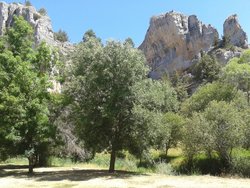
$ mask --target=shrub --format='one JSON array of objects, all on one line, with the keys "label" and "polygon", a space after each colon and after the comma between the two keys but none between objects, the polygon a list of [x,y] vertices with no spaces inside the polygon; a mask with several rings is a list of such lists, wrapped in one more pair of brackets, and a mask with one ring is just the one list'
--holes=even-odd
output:
[{"label": "shrub", "polygon": [[171,164],[167,163],[159,162],[160,163],[156,163],[155,166],[155,173],[169,175],[175,175],[176,173]]},{"label": "shrub", "polygon": [[54,33],[54,37],[56,41],[57,40],[61,42],[65,42],[69,41],[68,36],[66,32],[60,29],[59,31]]},{"label": "shrub", "polygon": [[234,157],[232,160],[233,167],[232,168],[232,173],[237,174],[241,176],[248,177],[250,177],[250,157],[246,158],[242,157],[237,156],[239,157]]},{"label": "shrub", "polygon": [[23,5],[28,6],[32,6],[31,2],[29,0],[25,0],[25,4]]},{"label": "shrub", "polygon": [[47,12],[45,8],[42,8],[38,10],[39,13],[44,16],[47,15]]}]

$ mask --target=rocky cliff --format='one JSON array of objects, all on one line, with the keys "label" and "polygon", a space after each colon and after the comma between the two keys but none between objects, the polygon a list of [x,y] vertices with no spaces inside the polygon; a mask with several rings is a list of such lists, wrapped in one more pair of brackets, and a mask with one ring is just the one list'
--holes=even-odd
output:
[{"label": "rocky cliff", "polygon": [[[162,15],[152,17],[150,21],[150,25],[143,42],[139,47],[144,53],[151,70],[150,76],[153,78],[159,78],[166,72],[170,73],[176,70],[182,70],[191,66],[200,55],[201,50],[207,52],[213,49],[214,45],[219,43],[219,36],[217,30],[210,25],[202,24],[195,15],[187,16],[173,11]],[[230,40],[232,44],[241,47],[246,47],[247,41],[246,35],[243,31],[238,23],[238,20],[233,17],[233,22],[230,16],[224,24],[224,33]],[[219,58],[227,60],[227,57],[220,57],[219,55],[223,56],[223,54],[218,54]]]},{"label": "rocky cliff", "polygon": [[41,41],[44,41],[50,45],[56,47],[58,47],[62,53],[66,55],[68,52],[73,50],[73,46],[71,43],[67,42],[62,43],[62,42],[54,40],[54,34],[50,18],[46,15],[43,15],[38,12],[34,7],[30,6],[26,6],[18,3],[14,3],[8,4],[4,2],[0,2],[0,34],[1,36],[5,32],[7,27],[11,27],[13,23],[13,19],[14,15],[20,16],[21,15],[33,26],[35,33],[35,41],[38,45]]},{"label": "rocky cliff", "polygon": [[[12,26],[13,24],[13,19],[15,15],[19,16],[23,16],[27,22],[28,21],[31,24],[34,30],[34,35],[35,43],[38,44],[43,41],[44,41],[49,45],[58,49],[61,55],[61,57],[64,57],[74,51],[74,45],[68,42],[61,42],[54,39],[54,34],[50,18],[46,15],[40,14],[34,7],[30,6],[26,6],[18,3],[14,3],[8,4],[4,2],[0,2],[0,36],[3,35],[7,28]],[[60,83],[56,81],[52,74],[51,80],[53,87],[48,91],[51,92],[60,93],[61,91],[61,87],[62,87]],[[55,67],[52,69],[56,72],[58,72],[57,68]],[[66,60],[66,67],[69,63],[68,60],[67,62]]]},{"label": "rocky cliff", "polygon": [[238,20],[238,16],[235,14],[233,15],[228,17],[225,21],[223,25],[223,29],[224,37],[226,37],[229,43],[235,46],[243,48],[248,48],[248,39],[246,34],[241,27]]}]

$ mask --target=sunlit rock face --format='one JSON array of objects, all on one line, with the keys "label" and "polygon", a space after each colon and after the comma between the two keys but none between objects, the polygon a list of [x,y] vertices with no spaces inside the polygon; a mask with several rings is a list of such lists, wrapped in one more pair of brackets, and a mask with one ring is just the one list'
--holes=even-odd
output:
[{"label": "sunlit rock face", "polygon": [[248,40],[246,32],[244,32],[244,31],[239,23],[238,16],[236,14],[229,16],[225,21],[223,27],[223,32],[225,37],[227,37],[230,43],[235,46],[243,48],[248,48]]},{"label": "sunlit rock face", "polygon": [[73,48],[73,45],[67,42],[63,43],[54,39],[54,33],[52,27],[51,20],[47,15],[43,15],[38,12],[34,7],[30,6],[26,6],[18,3],[14,3],[8,4],[4,2],[0,2],[0,35],[3,35],[7,28],[7,27],[11,27],[13,25],[13,21],[14,15],[21,16],[23,16],[25,19],[27,21],[33,26],[35,35],[34,36],[36,44],[38,44],[42,41],[44,41],[48,44],[52,46],[59,47],[62,52],[65,53],[72,48]]},{"label": "sunlit rock face", "polygon": [[170,73],[176,70],[180,70],[185,69],[191,66],[193,61],[192,60],[200,56],[200,50],[206,51],[210,50],[213,46],[216,40],[218,40],[218,34],[217,30],[210,25],[206,25],[202,24],[195,15],[187,16],[173,11],[162,15],[152,17],[150,21],[150,25],[146,34],[145,38],[143,42],[139,47],[144,53],[146,57],[148,63],[151,68],[150,76],[154,78],[159,78],[166,72]]},{"label": "sunlit rock face", "polygon": [[[6,30],[13,25],[14,20],[14,16],[23,16],[25,20],[29,22],[33,28],[34,30],[34,35],[35,43],[38,44],[44,41],[50,46],[56,48],[54,49],[58,49],[60,54],[65,56],[70,53],[74,51],[74,45],[68,42],[61,42],[54,39],[54,33],[52,27],[51,20],[47,15],[43,15],[38,12],[34,7],[30,6],[26,6],[18,3],[14,3],[8,4],[4,2],[0,2],[0,35],[3,35]],[[48,91],[53,92],[61,93],[61,84],[52,79],[51,83],[52,81],[53,87]]]}]

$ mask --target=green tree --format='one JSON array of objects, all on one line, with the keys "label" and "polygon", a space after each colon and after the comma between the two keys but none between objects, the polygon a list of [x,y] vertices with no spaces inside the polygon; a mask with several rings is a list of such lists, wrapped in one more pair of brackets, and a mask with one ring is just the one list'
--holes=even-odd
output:
[{"label": "green tree", "polygon": [[195,93],[182,104],[181,111],[185,114],[190,115],[194,112],[204,111],[204,110],[210,102],[214,100],[219,101],[225,101],[229,102],[235,100],[240,95],[235,88],[235,87],[230,84],[228,84],[221,82],[212,82],[214,83],[209,83],[205,85],[200,87]]},{"label": "green tree", "polygon": [[184,74],[177,71],[175,71],[172,76],[171,79],[172,86],[174,87],[177,94],[178,99],[181,103],[182,102],[188,98],[188,91],[187,93],[188,88],[190,85],[190,81],[188,77]]},{"label": "green tree", "polygon": [[248,104],[250,104],[250,68],[249,55],[249,51],[247,51],[240,57],[242,58],[233,58],[223,69],[223,75],[222,79],[223,79],[227,82],[234,85],[235,86],[239,89],[243,90],[247,94]]},{"label": "green tree", "polygon": [[126,37],[124,44],[127,44],[133,46],[131,47],[135,47],[135,45],[133,41],[129,36],[127,39]]},{"label": "green tree", "polygon": [[102,151],[106,149],[111,152],[109,172],[114,172],[116,155],[119,150],[125,148],[125,143],[129,138],[131,134],[132,123],[131,116],[133,106],[134,96],[131,88],[138,82],[146,78],[148,69],[144,66],[145,60],[141,52],[126,45],[125,46],[118,42],[108,42],[105,48],[98,39],[94,37],[89,37],[86,41],[79,44],[77,51],[73,59],[75,67],[73,74],[72,81],[69,85],[68,93],[71,95],[74,100],[76,115],[76,121],[79,132],[84,139],[86,148],[90,148],[94,151]]},{"label": "green tree", "polygon": [[172,112],[169,112],[165,114],[163,118],[163,122],[160,129],[159,128],[160,133],[158,138],[161,145],[162,147],[164,144],[165,148],[165,152],[166,156],[168,154],[168,150],[172,147],[176,147],[179,141],[180,143],[182,136],[182,131],[181,131],[185,123],[185,119],[181,116],[177,114]]},{"label": "green tree", "polygon": [[30,59],[34,58],[32,48],[32,42],[34,39],[33,31],[32,27],[28,24],[26,24],[24,19],[20,18],[17,18],[15,15],[14,20],[15,20],[14,23],[13,27],[9,28],[7,31],[7,37],[6,35],[7,41],[8,46],[9,44],[9,49],[13,54],[15,56],[19,56],[24,60],[32,60]]},{"label": "green tree", "polygon": [[225,170],[229,170],[232,163],[232,149],[237,147],[241,147],[244,143],[245,139],[245,123],[246,123],[242,117],[242,113],[234,103],[230,103],[223,101],[211,101],[203,112],[195,112],[191,118],[189,122],[184,128],[184,135],[183,139],[184,151],[187,157],[189,162],[192,162],[194,155],[199,152],[205,151],[209,158],[212,158],[212,150],[217,152],[222,165]]},{"label": "green tree", "polygon": [[56,41],[57,40],[61,42],[65,42],[69,41],[68,34],[64,31],[60,29],[59,31],[54,33],[54,37]]},{"label": "green tree", "polygon": [[[104,46],[96,36],[88,36],[84,42],[80,43],[73,58],[73,63],[75,66],[71,80],[68,84],[67,92],[72,99],[74,106],[74,110],[75,122],[77,126],[77,131],[84,140],[86,147],[95,152],[98,152],[106,150],[110,152],[110,162],[109,171],[113,172],[115,168],[115,161],[117,152],[123,149],[127,149],[131,150],[132,147],[136,148],[141,142],[142,136],[136,140],[137,131],[141,130],[141,135],[146,135],[147,127],[152,124],[161,120],[157,114],[170,108],[175,108],[176,95],[174,89],[170,89],[170,84],[153,81],[147,78],[148,69],[145,65],[145,58],[141,52],[129,45],[118,42],[110,41]],[[143,122],[148,122],[143,130]],[[158,111],[155,110],[157,107]]]},{"label": "green tree", "polygon": [[[167,144],[159,141],[164,138],[165,140],[170,137],[169,132],[170,127],[163,129],[163,124],[166,123],[164,117],[165,113],[170,112],[175,112],[179,109],[179,104],[177,99],[177,95],[173,87],[171,87],[169,82],[164,80],[158,81],[154,81],[150,79],[147,79],[135,85],[133,89],[133,92],[135,96],[135,100],[133,110],[133,120],[134,118],[133,137],[129,141],[128,145],[131,145],[132,149],[129,148],[131,152],[141,159],[143,153],[146,153],[149,149],[153,147],[155,148],[158,145]],[[130,143],[134,143],[133,145]]]},{"label": "green tree", "polygon": [[47,14],[47,12],[45,8],[40,8],[38,11],[41,15],[46,16]]},{"label": "green tree", "polygon": [[83,37],[82,40],[84,42],[88,41],[90,38],[97,38],[95,32],[91,29],[90,29],[85,32]]},{"label": "green tree", "polygon": [[25,0],[25,1],[24,5],[27,6],[32,6],[31,2],[29,0]]},{"label": "green tree", "polygon": [[[29,40],[32,33],[32,27],[21,17],[14,17],[14,26],[7,32],[5,49],[3,47],[0,56],[0,60],[1,64],[0,69],[0,110],[1,118],[0,123],[1,127],[0,131],[1,139],[6,141],[6,143],[11,143],[12,148],[14,153],[19,154],[26,154],[29,161],[29,172],[32,173],[36,156],[38,156],[41,148],[49,143],[51,137],[54,131],[53,126],[49,122],[49,115],[48,104],[49,96],[48,89],[50,85],[48,81],[48,76],[46,73],[42,74],[40,70],[36,69],[34,62],[39,62],[37,58],[36,53],[32,46],[33,45],[32,40]],[[13,36],[16,40],[12,40]]]},{"label": "green tree", "polygon": [[186,123],[182,130],[182,143],[184,154],[187,157],[188,165],[190,168],[192,165],[194,155],[201,151],[202,146],[202,142],[207,141],[208,145],[209,146],[211,142],[206,138],[208,137],[203,137],[207,134],[203,133],[206,131],[206,128],[207,122],[204,117],[201,113],[194,112],[190,118],[186,120]]},{"label": "green tree", "polygon": [[195,79],[199,81],[211,82],[218,79],[221,68],[220,64],[217,62],[215,58],[210,56],[211,55],[205,54],[195,66],[194,71]]},{"label": "green tree", "polygon": [[233,104],[227,103],[223,101],[219,102],[214,101],[210,103],[210,104],[204,112],[204,116],[208,122],[207,126],[203,128],[207,130],[207,135],[210,135],[213,143],[213,149],[218,152],[220,158],[223,166],[227,169],[231,166],[232,153],[232,149],[236,147],[242,146],[244,142],[244,122],[240,113],[236,107]]}]

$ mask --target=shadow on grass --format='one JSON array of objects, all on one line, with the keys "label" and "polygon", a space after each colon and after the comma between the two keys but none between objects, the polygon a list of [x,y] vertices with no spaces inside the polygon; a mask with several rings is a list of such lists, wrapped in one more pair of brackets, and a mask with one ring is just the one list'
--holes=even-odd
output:
[{"label": "shadow on grass", "polygon": [[1,166],[0,169],[0,178],[3,177],[7,177],[11,176],[15,178],[30,178],[36,181],[59,181],[63,180],[76,181],[85,181],[97,178],[104,178],[108,179],[119,178],[124,179],[132,177],[132,176],[145,175],[147,175],[139,173],[126,171],[119,171],[119,170],[114,173],[110,173],[106,170],[90,169],[61,169],[63,170],[54,168],[50,172],[49,168],[42,172],[36,172],[36,168],[35,167],[34,172],[31,176],[27,173],[28,169],[23,171],[24,167],[25,166],[13,166],[7,165],[5,166]]}]

